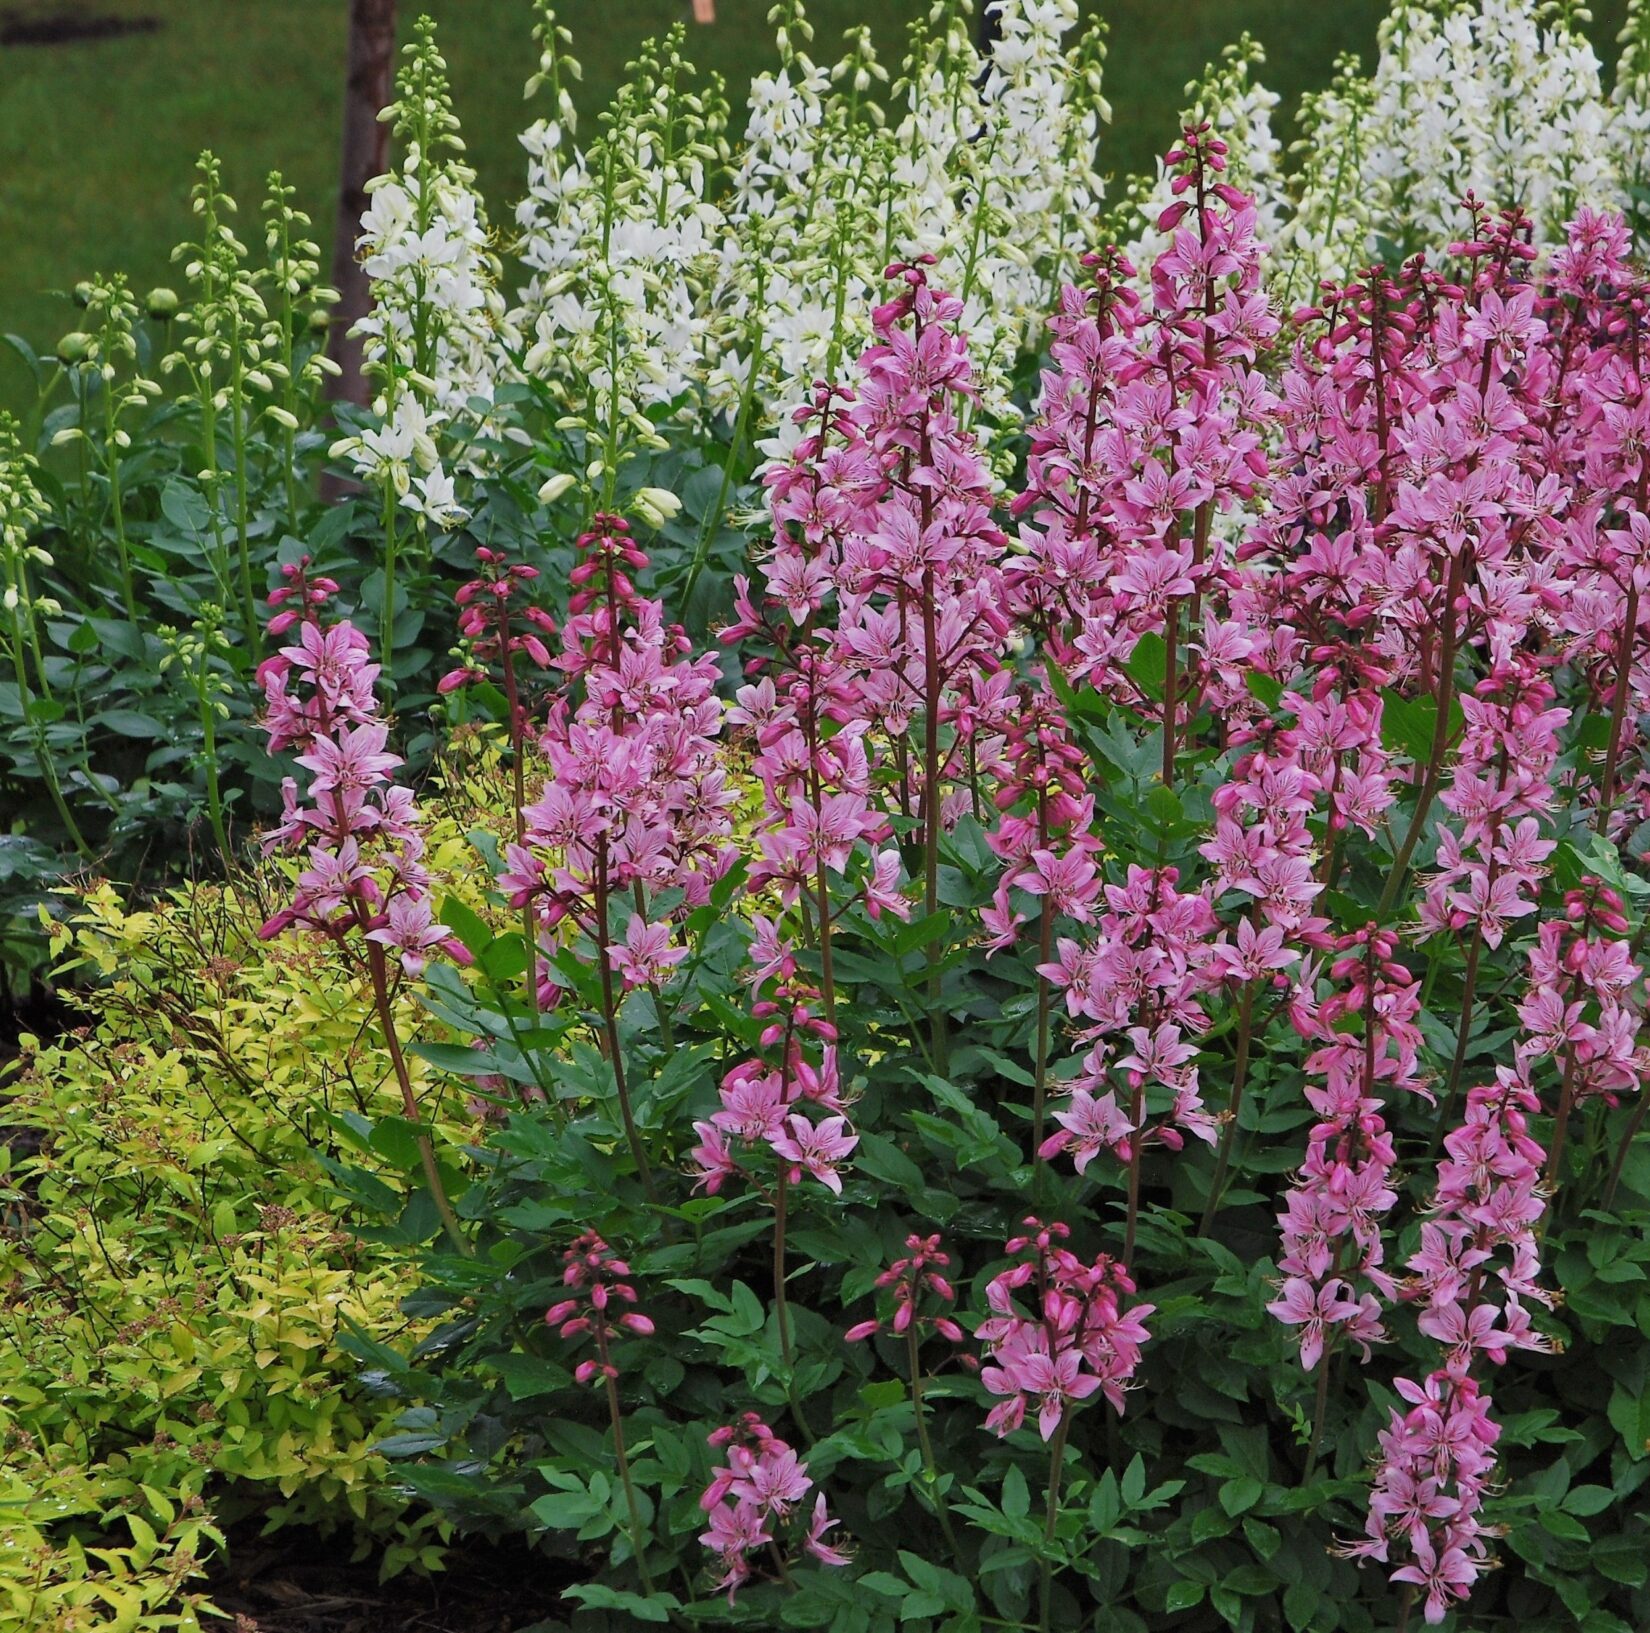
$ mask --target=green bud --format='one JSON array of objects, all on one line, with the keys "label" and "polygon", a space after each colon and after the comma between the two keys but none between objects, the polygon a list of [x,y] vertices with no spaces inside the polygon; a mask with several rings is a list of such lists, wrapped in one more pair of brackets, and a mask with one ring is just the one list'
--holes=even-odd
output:
[{"label": "green bud", "polygon": [[146,305],[149,316],[159,322],[175,316],[179,307],[179,298],[172,289],[162,286],[150,290],[146,297]]},{"label": "green bud", "polygon": [[72,365],[84,362],[89,355],[94,345],[93,337],[82,331],[73,331],[64,335],[57,344],[56,355],[61,362],[67,365]]}]

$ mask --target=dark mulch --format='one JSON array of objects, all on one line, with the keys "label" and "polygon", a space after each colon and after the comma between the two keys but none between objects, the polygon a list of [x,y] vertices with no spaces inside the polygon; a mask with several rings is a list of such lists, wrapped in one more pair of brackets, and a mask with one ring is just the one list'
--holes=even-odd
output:
[{"label": "dark mulch", "polygon": [[231,1531],[229,1557],[214,1570],[206,1588],[215,1603],[233,1619],[223,1627],[231,1633],[523,1633],[566,1609],[557,1602],[562,1583],[554,1563],[518,1545],[454,1541],[445,1571],[429,1577],[404,1575],[380,1585],[374,1558],[352,1565],[348,1540],[295,1529],[259,1539],[255,1524]]},{"label": "dark mulch", "polygon": [[162,25],[159,18],[152,16],[120,16],[63,9],[40,13],[0,12],[0,46],[55,46],[157,32]]}]

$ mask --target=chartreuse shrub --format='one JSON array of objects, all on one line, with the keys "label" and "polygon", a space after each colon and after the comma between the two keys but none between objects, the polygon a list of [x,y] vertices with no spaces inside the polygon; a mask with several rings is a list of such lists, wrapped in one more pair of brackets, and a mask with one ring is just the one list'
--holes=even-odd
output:
[{"label": "chartreuse shrub", "polygon": [[[80,990],[87,1024],[51,1045],[29,1040],[0,1107],[9,1165],[0,1256],[0,1625],[36,1629],[198,1627],[210,1609],[198,1582],[232,1518],[255,1514],[270,1528],[299,1522],[343,1531],[390,1572],[438,1565],[449,1526],[393,1489],[374,1443],[385,1434],[394,1405],[365,1385],[340,1345],[351,1332],[401,1342],[421,1329],[402,1314],[420,1227],[396,1228],[409,1136],[395,1116],[401,1104],[366,993],[324,951],[258,941],[262,899],[277,882],[265,873],[170,896],[139,912],[104,884],[67,905],[51,936],[60,977]],[[444,1149],[461,1141],[474,1118],[462,1095],[440,1094],[415,1060],[421,1096]],[[463,878],[470,850],[449,818],[431,833],[432,863]],[[362,1232],[361,1193],[389,1228]]]}]

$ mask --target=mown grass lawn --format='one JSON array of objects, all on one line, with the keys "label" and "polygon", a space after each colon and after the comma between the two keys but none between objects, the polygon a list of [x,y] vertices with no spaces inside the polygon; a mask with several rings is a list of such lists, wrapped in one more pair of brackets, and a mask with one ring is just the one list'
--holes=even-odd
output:
[{"label": "mown grass lawn", "polygon": [[[0,150],[7,156],[0,198],[0,328],[47,345],[73,321],[62,292],[90,271],[125,269],[139,290],[170,279],[169,250],[190,228],[187,200],[193,156],[209,145],[223,158],[228,188],[241,199],[249,242],[264,177],[271,168],[283,169],[326,237],[330,227],[346,11],[342,0],[16,0],[11,14],[75,11],[159,18],[158,32],[87,43],[0,49]],[[1386,0],[1084,0],[1112,25],[1107,90],[1116,114],[1109,140],[1110,168],[1120,175],[1146,167],[1171,135],[1183,85],[1225,44],[1250,29],[1268,50],[1267,82],[1285,96],[1284,137],[1298,93],[1326,82],[1338,52],[1370,53]],[[520,89],[532,65],[529,6],[519,0],[401,0],[405,19],[427,8],[440,24],[475,162],[495,217],[504,215],[518,188],[522,162],[513,134],[526,120]],[[641,41],[689,15],[687,0],[564,0],[558,8],[586,70],[581,104],[591,125]],[[767,0],[719,0],[717,24],[689,31],[694,60],[727,76],[737,105],[743,82],[772,57]],[[844,27],[869,20],[890,66],[902,54],[904,30],[927,0],[810,0],[818,57],[831,58]],[[1612,41],[1625,0],[1595,3],[1595,39]],[[10,354],[0,364],[0,402],[13,397],[22,381]]]}]

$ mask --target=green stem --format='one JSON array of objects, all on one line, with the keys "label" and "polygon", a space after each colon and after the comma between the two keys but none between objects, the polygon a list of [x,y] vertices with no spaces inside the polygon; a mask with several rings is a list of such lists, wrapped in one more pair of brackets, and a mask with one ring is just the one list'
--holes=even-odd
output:
[{"label": "green stem", "polygon": [[249,531],[245,399],[243,376],[244,365],[238,321],[234,337],[234,362],[231,378],[231,402],[236,502],[236,527],[239,573],[244,623],[249,650],[255,647],[261,633],[252,576]]},{"label": "green stem", "polygon": [[385,545],[383,601],[380,634],[380,660],[384,677],[393,684],[393,651],[397,553],[396,498],[394,486],[386,485],[384,509]]},{"label": "green stem", "polygon": [[48,750],[44,728],[31,719],[31,693],[24,656],[26,645],[19,608],[14,606],[11,613],[12,639],[10,643],[19,696],[19,704],[25,719],[29,721],[37,762],[54,806],[73,847],[81,858],[89,860],[94,854],[77,823],[63,793],[57,774],[55,762]]},{"label": "green stem", "polygon": [[200,695],[201,715],[203,731],[203,756],[207,790],[209,819],[224,867],[230,867],[233,858],[224,818],[216,755],[216,708],[209,695],[202,691]]},{"label": "green stem", "polygon": [[106,386],[105,437],[106,472],[110,493],[110,503],[122,588],[123,603],[129,620],[136,622],[135,589],[124,522],[120,464],[116,435],[118,429],[112,389]]}]

